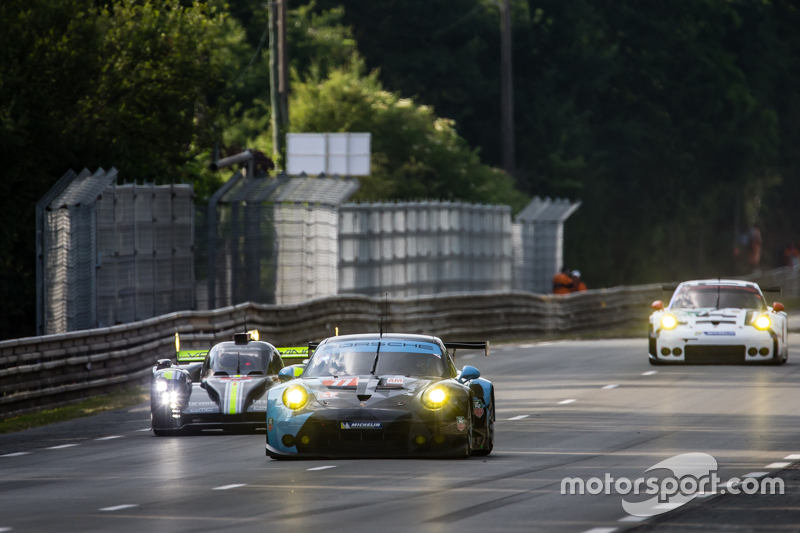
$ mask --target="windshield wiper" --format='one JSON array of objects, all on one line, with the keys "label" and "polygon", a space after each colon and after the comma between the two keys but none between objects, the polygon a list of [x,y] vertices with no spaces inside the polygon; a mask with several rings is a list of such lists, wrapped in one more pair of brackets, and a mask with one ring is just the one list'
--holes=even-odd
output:
[{"label": "windshield wiper", "polygon": [[381,344],[379,340],[378,345],[376,352],[376,355],[373,361],[373,363],[371,373],[373,375],[375,375],[375,373],[378,361],[380,350],[380,346]]}]

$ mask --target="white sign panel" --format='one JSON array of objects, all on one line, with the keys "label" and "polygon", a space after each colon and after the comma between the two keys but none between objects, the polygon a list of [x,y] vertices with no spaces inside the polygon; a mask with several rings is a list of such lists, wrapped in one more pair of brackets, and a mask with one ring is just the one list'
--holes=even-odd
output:
[{"label": "white sign panel", "polygon": [[313,134],[287,134],[287,174],[292,175],[297,175],[303,172],[309,175],[316,175],[324,172],[326,175],[359,176],[370,175],[371,133],[315,133]]}]

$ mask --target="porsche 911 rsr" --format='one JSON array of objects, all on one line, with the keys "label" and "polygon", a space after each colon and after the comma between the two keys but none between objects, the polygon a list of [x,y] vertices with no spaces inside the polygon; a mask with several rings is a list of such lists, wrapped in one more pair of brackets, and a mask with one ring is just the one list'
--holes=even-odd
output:
[{"label": "porsche 911 rsr", "polygon": [[758,285],[751,282],[732,280],[697,280],[678,285],[666,309],[661,301],[654,302],[650,319],[649,360],[651,364],[678,363],[729,363],[761,363],[784,364],[788,357],[787,317],[783,305],[776,302],[772,307],[768,306]]},{"label": "porsche 911 rsr", "polygon": [[451,350],[463,348],[483,349],[488,356],[488,343],[444,343],[436,337],[398,334],[366,334],[331,337],[321,342],[313,353],[302,375],[296,379],[288,368],[281,373],[282,384],[268,390],[266,453],[274,459],[348,456],[405,457],[488,455],[493,450],[495,411],[493,386],[475,367],[467,366],[457,372]]},{"label": "porsche 911 rsr", "polygon": [[307,356],[307,348],[276,348],[269,343],[258,340],[258,331],[233,335],[235,341],[219,343],[210,350],[180,350],[179,340],[176,335],[177,364],[168,359],[161,360],[153,370],[151,385],[151,407],[152,429],[157,436],[176,435],[205,429],[250,430],[266,427],[267,391],[279,383],[278,373],[285,368],[284,362],[300,363],[286,368],[302,370],[302,362]]}]

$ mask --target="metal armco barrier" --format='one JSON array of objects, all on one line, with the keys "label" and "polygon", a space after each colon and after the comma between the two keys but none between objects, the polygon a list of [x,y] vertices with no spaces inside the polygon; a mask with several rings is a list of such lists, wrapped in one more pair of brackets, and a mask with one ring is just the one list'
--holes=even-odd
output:
[{"label": "metal armco barrier", "polygon": [[[384,315],[384,332],[432,333],[444,338],[495,339],[521,339],[550,334],[581,332],[643,322],[649,314],[652,300],[668,298],[660,284],[595,290],[563,296],[541,295],[525,292],[492,292],[454,293],[417,297],[384,299],[359,295],[341,295],[325,297],[298,304],[280,306],[246,303],[211,311],[177,312],[146,320],[118,326],[0,342],[0,417],[4,418],[101,394],[126,386],[146,382],[153,364],[160,358],[174,357],[174,334],[179,331],[183,349],[207,348],[245,328],[259,330],[263,339],[278,345],[289,346],[329,337],[338,326],[340,334],[377,332]],[[784,287],[783,297],[798,297],[800,267],[776,269],[751,278],[765,286],[780,285]]]}]

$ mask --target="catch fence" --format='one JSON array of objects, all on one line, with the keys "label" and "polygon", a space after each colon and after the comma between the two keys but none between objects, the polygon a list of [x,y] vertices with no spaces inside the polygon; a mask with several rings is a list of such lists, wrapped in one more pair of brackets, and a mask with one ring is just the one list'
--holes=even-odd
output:
[{"label": "catch fence", "polygon": [[93,174],[86,170],[77,175],[70,170],[37,207],[37,295],[40,299],[37,308],[37,331],[41,334],[51,334],[138,321],[174,311],[193,308],[193,210],[192,187],[186,184],[159,185],[130,183],[117,185],[118,171],[99,169]]},{"label": "catch fence", "polygon": [[339,209],[339,294],[355,293],[377,296],[387,294],[394,297],[412,296],[448,292],[481,291],[506,291],[512,289],[512,263],[510,207],[432,201],[428,202],[345,204]]}]

